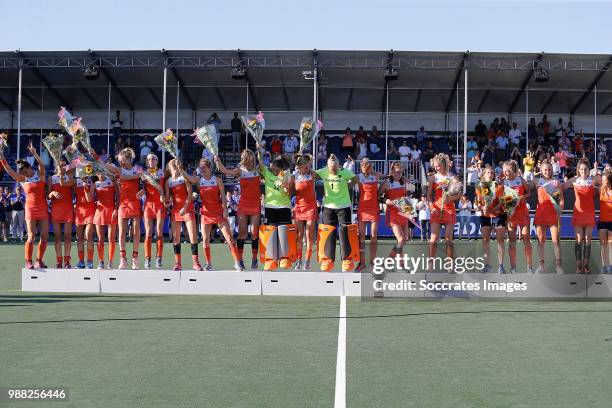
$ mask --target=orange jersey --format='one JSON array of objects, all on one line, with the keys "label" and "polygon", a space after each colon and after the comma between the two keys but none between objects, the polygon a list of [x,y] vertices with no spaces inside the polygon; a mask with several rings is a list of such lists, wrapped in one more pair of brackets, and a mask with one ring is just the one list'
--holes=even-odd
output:
[{"label": "orange jersey", "polygon": [[[172,212],[177,213],[183,208],[188,198],[187,189],[184,177],[182,175],[176,179],[171,177],[169,180],[169,184],[170,190],[172,194]],[[190,205],[187,209],[187,213],[192,213],[194,209],[194,204],[192,200]]]},{"label": "orange jersey", "polygon": [[599,222],[612,222],[612,189],[602,187],[600,190],[600,209]]},{"label": "orange jersey", "polygon": [[90,179],[84,179],[78,178],[75,180],[76,204],[76,208],[83,207],[92,207],[96,205],[93,201],[87,201],[86,196],[86,191],[90,191],[92,183]]},{"label": "orange jersey", "polygon": [[[158,189],[149,183],[148,181],[144,180],[143,182],[145,191],[146,193],[146,197],[145,202],[150,203],[148,202],[155,203],[161,203],[161,195]],[[144,171],[149,173],[159,184],[163,188],[164,183],[163,170],[159,169],[152,173],[148,169]]]},{"label": "orange jersey", "polygon": [[238,206],[247,208],[250,207],[254,207],[259,208],[261,205],[261,189],[260,187],[261,183],[259,174],[257,170],[249,171],[241,168],[241,174],[239,178],[240,190],[240,200]]},{"label": "orange jersey", "polygon": [[25,181],[21,183],[23,189],[26,196],[25,211],[25,220],[39,220],[48,218],[48,206],[46,192],[46,182],[40,178],[36,171],[33,176],[25,179]]},{"label": "orange jersey", "polygon": [[[379,211],[378,192],[378,179],[376,176],[372,175],[367,176],[362,173],[358,175],[359,189],[359,211]],[[406,191],[405,186],[403,186],[403,195]]]},{"label": "orange jersey", "polygon": [[223,210],[218,181],[216,176],[212,176],[211,179],[205,179],[204,177],[200,177],[199,187],[201,202],[201,214],[223,214]]},{"label": "orange jersey", "polygon": [[[119,184],[120,192],[119,190],[120,197],[119,199],[121,203],[132,202],[137,202],[141,201],[137,198],[137,194],[140,189],[140,180],[139,178],[131,180],[122,180],[119,178]],[[121,169],[121,176],[132,176],[137,174],[137,169],[134,167],[130,169]]]},{"label": "orange jersey", "polygon": [[315,183],[310,173],[304,175],[294,171],[295,183],[295,210],[301,210],[316,209],[317,205],[316,200]]},{"label": "orange jersey", "polygon": [[536,184],[538,201],[534,221],[534,225],[556,225],[559,223],[557,210],[549,194],[548,190],[554,193],[560,192],[559,180],[546,180],[542,178],[538,178]]},{"label": "orange jersey", "polygon": [[595,212],[594,197],[595,189],[592,178],[588,177],[587,179],[582,179],[578,178],[574,181],[573,185],[575,196],[574,216],[583,216],[586,218],[594,218]]},{"label": "orange jersey", "polygon": [[[53,175],[51,178],[51,190],[59,193],[62,196],[58,199],[52,199],[52,209],[56,210],[57,209],[65,209],[72,210],[73,203],[72,190],[72,186],[64,186],[60,184],[60,177],[57,175]],[[69,182],[70,178],[66,175],[64,177],[64,182]]]},{"label": "orange jersey", "polygon": [[95,182],[96,204],[99,208],[115,210],[115,184],[109,179],[104,180]]},{"label": "orange jersey", "polygon": [[[434,176],[434,180],[432,184],[432,187],[434,195],[434,206],[439,209],[441,209],[444,191],[443,187],[449,185],[451,180],[450,176],[437,173]],[[450,212],[456,212],[455,202],[451,200],[447,200],[444,204],[444,210]]]}]

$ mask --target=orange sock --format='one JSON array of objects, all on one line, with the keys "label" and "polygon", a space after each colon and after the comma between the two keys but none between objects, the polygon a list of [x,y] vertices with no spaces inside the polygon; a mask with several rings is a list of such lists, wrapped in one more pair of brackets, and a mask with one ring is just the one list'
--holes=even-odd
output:
[{"label": "orange sock", "polygon": [[61,264],[62,264],[62,260],[63,260],[62,256],[56,256],[56,263]]},{"label": "orange sock", "polygon": [[84,262],[84,250],[80,250],[79,248],[78,253],[78,257],[80,262]]},{"label": "orange sock", "polygon": [[163,253],[163,247],[164,241],[163,243],[163,238],[158,238],[156,242],[157,246],[156,251],[156,257],[161,258]]},{"label": "orange sock", "polygon": [[47,241],[40,241],[37,250],[37,260],[41,261],[43,260],[47,245]]},{"label": "orange sock", "polygon": [[144,242],[144,248],[145,258],[149,258],[151,257],[152,237],[150,236],[146,236]]},{"label": "orange sock", "polygon": [[230,250],[235,261],[238,262],[239,260],[239,254],[237,248],[235,244],[230,244]]},{"label": "orange sock", "polygon": [[93,261],[94,254],[94,250],[93,245],[88,245],[87,248],[87,260],[88,262]]},{"label": "orange sock", "polygon": [[30,262],[32,261],[33,249],[33,242],[28,240],[25,245],[25,260]]},{"label": "orange sock", "polygon": [[115,252],[116,243],[113,241],[112,240],[109,244],[109,254],[108,256],[109,262],[112,262],[114,258]]},{"label": "orange sock", "polygon": [[210,264],[211,262],[211,251],[210,246],[204,248],[204,253],[206,262]]},{"label": "orange sock", "polygon": [[69,263],[71,259],[71,257],[69,256],[64,256],[64,263]]},{"label": "orange sock", "polygon": [[97,250],[99,261],[103,262],[104,258],[104,242],[98,242],[97,245]]}]

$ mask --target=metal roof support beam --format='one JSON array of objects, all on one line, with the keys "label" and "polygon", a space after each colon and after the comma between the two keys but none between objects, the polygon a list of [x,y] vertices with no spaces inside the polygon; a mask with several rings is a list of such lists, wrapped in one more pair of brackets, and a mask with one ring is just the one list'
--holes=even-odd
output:
[{"label": "metal roof support beam", "polygon": [[416,99],[413,111],[416,112],[418,111],[419,104],[421,99],[422,91],[422,89],[418,89]]},{"label": "metal roof support beam", "polygon": [[[254,88],[247,71],[245,73],[245,80],[246,80],[249,93],[249,97],[250,97],[253,104],[254,109],[257,113],[260,109],[260,106],[258,102],[257,97],[254,91]],[[237,49],[237,54],[240,60],[238,66],[242,66],[244,59],[241,49]],[[223,106],[225,106],[225,101],[221,98],[221,94],[217,87],[214,88],[217,89],[217,95],[219,96]]]},{"label": "metal roof support beam", "polygon": [[[584,101],[593,91],[607,71],[608,70],[601,70],[588,88],[588,90],[584,92],[580,98],[572,108],[571,111],[571,115],[575,114],[577,110]],[[612,63],[612,55],[606,64],[606,68],[609,68]]]},{"label": "metal roof support beam", "polygon": [[226,103],[219,88],[215,86],[214,89],[217,96],[219,100],[224,111],[228,111]]},{"label": "metal roof support beam", "polygon": [[[196,105],[193,99],[184,85],[183,86],[184,82],[174,66],[169,66],[170,70],[177,81],[178,81],[180,90],[183,90],[183,95],[187,101],[190,106],[191,110],[196,110]],[[168,52],[163,48],[161,52],[164,57],[169,58]]]},{"label": "metal roof support beam", "polygon": [[542,61],[544,53],[540,53],[537,57],[535,62],[532,68],[527,75],[524,80],[519,91],[512,102],[508,110],[509,113],[513,113],[515,109],[517,104],[521,98],[530,80],[534,73],[534,69],[536,65],[537,65]]},{"label": "metal roof support beam", "polygon": [[[127,105],[130,111],[135,111],[133,103],[129,100],[123,91],[119,88],[114,80],[110,75],[107,69],[105,69],[101,63],[99,67],[100,72],[104,76],[106,81],[110,83],[112,88],[115,90],[120,97]],[[95,52],[90,51],[90,55],[95,58]]]},{"label": "metal roof support beam", "polygon": [[13,111],[13,107],[6,101],[1,97],[0,98],[0,103],[5,106],[5,107],[11,111]]},{"label": "metal roof support beam", "polygon": [[540,114],[544,114],[546,111],[546,110],[554,98],[558,93],[558,92],[556,89],[549,97],[545,102],[540,111]]},{"label": "metal roof support beam", "polygon": [[612,102],[610,102],[603,110],[601,113],[601,115],[603,115],[607,113],[612,107]]},{"label": "metal roof support beam", "polygon": [[486,90],[477,108],[477,113],[480,113],[482,108],[483,107],[486,100],[489,95],[490,91],[490,88]]},{"label": "metal roof support beam", "polygon": [[163,108],[163,104],[162,102],[156,94],[151,87],[147,87],[147,89],[152,98],[159,104],[160,108]]},{"label": "metal roof support beam", "polygon": [[348,99],[347,106],[346,110],[349,111],[351,106],[354,92],[354,87],[351,87],[350,90]]},{"label": "metal roof support beam", "polygon": [[449,113],[450,106],[454,98],[457,91],[457,86],[459,83],[462,74],[465,68],[466,63],[469,56],[469,51],[464,52],[462,61],[459,66],[457,70],[453,84],[451,93],[448,98],[445,105],[445,113]]},{"label": "metal roof support beam", "polygon": [[[43,83],[44,87],[48,89],[52,94],[52,95],[58,99],[63,106],[72,111],[70,104],[66,101],[64,97],[51,86],[47,80],[37,68],[31,68],[31,72],[35,75],[38,80]],[[25,56],[22,52],[18,51],[17,55],[22,58],[25,58]],[[37,103],[38,108],[40,109],[40,104]]]},{"label": "metal roof support beam", "polygon": [[22,88],[22,95],[28,99],[37,109],[41,110],[42,108],[42,106],[39,100],[36,99],[26,92],[25,88]]}]

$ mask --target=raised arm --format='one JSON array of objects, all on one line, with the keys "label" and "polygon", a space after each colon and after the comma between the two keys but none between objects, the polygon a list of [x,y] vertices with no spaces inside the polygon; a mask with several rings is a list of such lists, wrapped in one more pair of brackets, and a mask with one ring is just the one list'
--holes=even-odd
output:
[{"label": "raised arm", "polygon": [[34,147],[32,142],[31,139],[28,148],[29,152],[31,153],[37,162],[38,166],[39,175],[40,179],[45,177],[45,165],[40,156],[37,152],[35,147]]},{"label": "raised arm", "polygon": [[11,177],[11,178],[17,182],[21,182],[25,181],[25,177],[19,174],[11,168],[7,161],[2,153],[0,153],[0,163],[4,169]]},{"label": "raised arm", "polygon": [[218,168],[221,172],[227,176],[235,177],[239,177],[241,172],[239,168],[231,169],[227,169],[223,164],[220,159],[217,155],[214,155],[214,160]]}]

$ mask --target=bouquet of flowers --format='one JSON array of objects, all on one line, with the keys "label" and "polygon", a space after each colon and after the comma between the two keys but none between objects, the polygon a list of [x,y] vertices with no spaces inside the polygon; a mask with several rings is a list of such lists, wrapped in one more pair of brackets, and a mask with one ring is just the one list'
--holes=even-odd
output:
[{"label": "bouquet of flowers", "polygon": [[496,181],[479,181],[476,186],[476,190],[478,191],[480,196],[482,199],[485,208],[489,208],[493,202],[495,198],[496,186]]},{"label": "bouquet of flowers", "polygon": [[417,217],[417,212],[416,208],[417,200],[405,197],[402,197],[398,199],[392,200],[392,204],[397,207],[401,214],[407,217]]},{"label": "bouquet of flowers", "polygon": [[554,207],[557,215],[561,215],[562,209],[560,202],[561,198],[561,191],[559,187],[557,182],[551,181],[547,181],[543,186],[543,187]]},{"label": "bouquet of flowers", "polygon": [[449,196],[454,195],[461,192],[462,185],[457,179],[450,177],[446,177],[442,182],[438,182],[438,188],[442,190],[442,195],[441,206],[440,210],[441,212],[440,219],[442,222],[444,215],[444,208]]},{"label": "bouquet of flowers", "polygon": [[90,177],[99,175],[103,175],[108,178],[113,178],[113,176],[103,163],[99,160],[95,160],[93,161],[78,161],[73,165],[76,169],[76,176],[81,178],[86,177]]},{"label": "bouquet of flowers", "polygon": [[65,107],[61,107],[60,111],[58,112],[58,116],[59,120],[58,123],[70,136],[74,137],[79,127],[79,123],[68,111]]},{"label": "bouquet of flowers", "polygon": [[305,149],[317,135],[323,126],[321,121],[317,120],[316,123],[309,117],[306,117],[302,119],[299,130],[300,141],[300,145],[298,153],[302,153]]},{"label": "bouquet of flowers", "polygon": [[7,146],[7,142],[8,136],[4,133],[0,133],[0,154],[2,154],[3,155],[8,145]]},{"label": "bouquet of flowers", "polygon": [[258,144],[261,144],[265,127],[265,122],[264,115],[261,111],[256,115],[250,115],[246,117],[242,116],[242,121],[247,131],[247,132],[251,134]]},{"label": "bouquet of flowers", "polygon": [[82,118],[79,118],[73,122],[76,129],[73,135],[73,144],[77,144],[80,142],[88,151],[92,148],[90,140],[90,136],[87,128],[82,122]]},{"label": "bouquet of flowers", "polygon": [[503,194],[501,199],[501,203],[505,213],[507,214],[508,218],[512,217],[519,203],[520,198],[517,190],[507,186],[504,186]]},{"label": "bouquet of flowers", "polygon": [[161,186],[159,182],[160,180],[157,176],[157,169],[146,169],[148,170],[143,170],[140,174],[142,180],[148,183],[159,191],[161,196],[159,197],[163,196],[163,191]]},{"label": "bouquet of flowers", "polygon": [[42,143],[49,152],[49,153],[54,160],[56,164],[59,164],[62,153],[62,151],[64,140],[64,136],[61,134],[56,135],[56,134],[51,133],[41,141]]},{"label": "bouquet of flowers", "polygon": [[196,136],[196,141],[200,142],[213,156],[217,156],[219,152],[217,142],[218,138],[217,133],[215,126],[211,124],[212,125],[207,125],[200,128],[197,128],[192,136]]},{"label": "bouquet of flowers", "polygon": [[80,152],[78,148],[74,144],[70,144],[63,152],[63,154],[67,160],[68,164],[67,168],[68,167],[73,168],[80,166],[84,166],[88,161],[84,155],[84,154]]},{"label": "bouquet of flowers", "polygon": [[170,154],[173,158],[178,159],[178,138],[171,129],[167,129],[166,131],[162,133],[155,137],[155,141],[159,146]]},{"label": "bouquet of flowers", "polygon": [[287,186],[289,185],[290,179],[291,174],[289,170],[283,170],[279,172],[277,180],[274,183],[275,187],[278,189],[282,188],[283,190],[287,191]]}]

